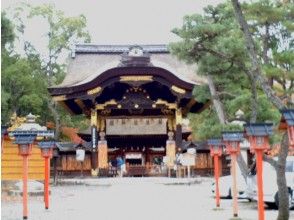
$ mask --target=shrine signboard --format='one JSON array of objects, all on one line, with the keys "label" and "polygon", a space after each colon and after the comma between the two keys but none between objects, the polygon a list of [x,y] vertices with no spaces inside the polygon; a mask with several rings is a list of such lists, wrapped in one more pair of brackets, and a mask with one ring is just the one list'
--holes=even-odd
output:
[{"label": "shrine signboard", "polygon": [[108,118],[110,119],[106,119],[106,134],[109,135],[143,135],[162,134],[167,134],[167,119],[165,118],[129,118],[125,119],[121,118]]}]

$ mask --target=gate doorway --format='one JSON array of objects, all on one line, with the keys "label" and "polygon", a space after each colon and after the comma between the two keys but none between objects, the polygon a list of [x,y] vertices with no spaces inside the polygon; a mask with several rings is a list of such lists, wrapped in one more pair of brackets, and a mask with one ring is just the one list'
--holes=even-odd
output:
[{"label": "gate doorway", "polygon": [[143,153],[137,152],[130,152],[132,153],[127,153],[125,154],[125,158],[126,164],[133,165],[142,165],[146,164],[144,162],[144,158],[142,154]]}]

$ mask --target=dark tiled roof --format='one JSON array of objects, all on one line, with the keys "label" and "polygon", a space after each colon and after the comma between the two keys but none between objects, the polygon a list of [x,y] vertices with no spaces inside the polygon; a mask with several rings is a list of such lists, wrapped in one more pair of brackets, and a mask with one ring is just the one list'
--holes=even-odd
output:
[{"label": "dark tiled roof", "polygon": [[73,52],[78,53],[98,53],[96,54],[103,53],[123,53],[129,51],[129,48],[133,46],[137,46],[142,47],[145,52],[152,53],[169,53],[169,51],[167,47],[168,46],[163,44],[145,45],[105,45],[85,44],[76,44]]},{"label": "dark tiled roof", "polygon": [[184,141],[183,139],[182,143],[182,147],[181,145],[182,151],[189,149],[187,148],[196,148],[196,150],[207,150],[209,149],[206,142],[202,141]]},{"label": "dark tiled roof", "polygon": [[272,135],[273,133],[273,124],[269,123],[257,123],[255,124],[248,124],[244,125],[245,130],[247,135],[258,136],[265,136]]},{"label": "dark tiled roof", "polygon": [[15,138],[15,142],[13,143],[18,144],[32,144],[34,141],[36,137],[36,135],[16,135]]},{"label": "dark tiled roof", "polygon": [[52,131],[46,131],[30,130],[16,130],[8,133],[10,134],[8,135],[12,136],[16,136],[14,137],[21,135],[32,135],[46,137],[54,137],[54,132]]},{"label": "dark tiled roof", "polygon": [[41,148],[50,148],[55,146],[55,142],[51,141],[40,141],[39,143],[38,141],[38,146]]},{"label": "dark tiled roof", "polygon": [[244,132],[239,132],[225,131],[227,132],[222,132],[222,136],[224,141],[242,141],[244,136],[243,133]]},{"label": "dark tiled roof", "polygon": [[[77,150],[75,149],[79,146],[71,142],[56,142],[56,146],[60,152],[73,152]],[[81,145],[84,147],[85,147],[86,151],[90,151],[91,147],[91,142],[85,142]]]},{"label": "dark tiled roof", "polygon": [[282,110],[281,112],[283,117],[288,125],[290,126],[294,126],[294,109],[285,109],[287,110]]},{"label": "dark tiled roof", "polygon": [[213,145],[218,146],[223,145],[222,139],[208,139],[207,142],[208,145]]}]

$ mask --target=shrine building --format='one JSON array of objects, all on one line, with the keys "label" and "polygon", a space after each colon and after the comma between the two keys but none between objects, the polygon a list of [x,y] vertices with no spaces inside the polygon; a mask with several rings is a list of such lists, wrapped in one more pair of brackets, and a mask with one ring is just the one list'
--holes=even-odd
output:
[{"label": "shrine building", "polygon": [[80,44],[75,46],[70,58],[66,77],[61,84],[48,89],[53,99],[65,108],[70,114],[75,115],[83,114],[92,120],[88,131],[81,131],[79,135],[86,141],[91,142],[91,152],[90,156],[92,173],[101,169],[106,169],[109,165],[118,155],[122,157],[128,165],[153,165],[160,164],[164,157],[168,158],[167,165],[173,166],[177,152],[190,134],[183,125],[183,118],[187,117],[188,113],[199,113],[209,105],[209,101],[205,102],[198,102],[193,96],[193,89],[206,81],[196,74],[196,66],[187,64],[179,60],[170,53],[167,45],[104,45]]}]

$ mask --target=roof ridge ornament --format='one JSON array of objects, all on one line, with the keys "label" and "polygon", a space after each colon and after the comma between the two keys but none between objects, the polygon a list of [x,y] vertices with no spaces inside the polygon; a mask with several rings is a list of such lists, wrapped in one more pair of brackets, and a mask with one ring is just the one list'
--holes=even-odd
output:
[{"label": "roof ridge ornament", "polygon": [[119,66],[151,66],[150,59],[150,54],[143,49],[144,48],[138,45],[132,45],[134,46],[130,46],[127,52],[124,52],[121,56],[121,64],[120,62]]}]

